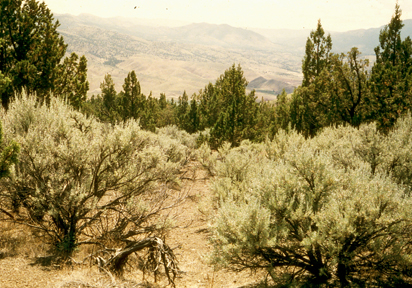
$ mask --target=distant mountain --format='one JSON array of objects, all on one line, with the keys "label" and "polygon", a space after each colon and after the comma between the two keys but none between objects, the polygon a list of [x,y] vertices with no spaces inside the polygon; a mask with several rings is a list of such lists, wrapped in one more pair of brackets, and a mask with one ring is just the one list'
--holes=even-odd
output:
[{"label": "distant mountain", "polygon": [[[250,81],[247,89],[255,89],[258,95],[271,100],[285,88],[288,93],[301,83],[301,62],[304,55],[306,40],[312,30],[306,29],[297,30],[255,29],[245,29],[233,27],[229,25],[219,25],[204,23],[187,24],[182,22],[172,24],[161,20],[134,19],[121,17],[109,18],[102,18],[87,14],[76,16],[65,14],[55,15],[61,24],[58,29],[68,44],[68,51],[86,55],[88,62],[88,76],[92,93],[100,93],[99,85],[106,73],[111,73],[119,90],[128,72],[135,70],[141,83],[143,92],[147,94],[152,91],[155,96],[162,93],[175,98],[185,91],[190,94],[197,92],[210,82],[214,82],[222,73],[234,63],[242,65],[246,79]],[[331,32],[334,53],[348,52],[354,46],[358,47],[364,56],[373,60],[374,49],[379,43],[379,33],[383,26],[378,28],[356,30],[344,32]],[[402,36],[412,36],[412,20],[405,20]]]},{"label": "distant mountain", "polygon": [[[135,70],[142,86],[142,91],[147,94],[152,91],[155,96],[165,92],[167,96],[176,97],[182,94],[184,90],[190,94],[197,92],[210,82],[214,82],[222,73],[234,63],[241,64],[247,79],[254,79],[261,76],[267,78],[297,86],[301,80],[299,57],[281,46],[273,43],[265,37],[253,31],[232,27],[228,25],[218,25],[203,23],[191,24],[178,27],[157,27],[140,25],[141,21],[124,18],[102,18],[87,14],[76,16],[65,14],[56,16],[61,25],[58,29],[68,44],[68,51],[86,55],[88,62],[88,76],[92,93],[99,93],[99,85],[106,73],[110,72],[119,90],[128,72]],[[275,93],[280,92],[272,87],[258,89],[258,97],[273,98]]]},{"label": "distant mountain", "polygon": [[77,16],[69,14],[53,14],[66,25],[71,21],[76,23],[80,23],[84,25],[98,25],[102,27],[104,26],[109,29],[111,29],[115,26],[124,27],[124,28],[136,26],[152,27],[156,28],[157,27],[178,27],[186,25],[191,24],[191,22],[174,20],[158,19],[129,18],[127,17],[117,17],[103,18],[91,14],[83,13]]},{"label": "distant mountain", "polygon": [[112,31],[152,41],[158,41],[184,43],[196,44],[210,46],[217,46],[229,48],[256,49],[270,49],[281,48],[263,36],[255,32],[240,28],[236,28],[225,24],[219,25],[204,23],[194,23],[177,27],[172,27],[145,25],[144,20],[117,17],[113,18],[102,18],[88,14],[82,14],[78,16],[74,16],[67,14],[57,14],[56,18],[60,21],[61,25],[60,30],[66,30],[81,27],[90,26]]},{"label": "distant mountain", "polygon": [[[374,55],[374,48],[379,45],[379,35],[384,26],[377,28],[352,30],[344,32],[332,32],[334,31],[326,32],[331,34],[333,48],[333,52],[338,53],[346,53],[353,47],[358,47],[363,55]],[[309,29],[296,30],[278,29],[254,29],[252,30],[263,35],[268,38],[271,42],[288,47],[297,53],[301,52],[303,58],[306,41],[310,34],[311,30]],[[412,38],[412,19],[402,21],[405,25],[402,29],[402,37],[404,38],[408,36]]]},{"label": "distant mountain", "polygon": [[302,57],[304,53],[306,40],[312,30],[308,29],[295,30],[289,29],[268,29],[252,28],[251,30],[256,32],[264,36],[273,43],[274,43],[292,51],[298,54]]},{"label": "distant mountain", "polygon": [[254,89],[259,92],[265,92],[269,94],[271,93],[276,95],[280,93],[284,88],[287,93],[292,93],[295,87],[286,82],[273,79],[268,80],[261,76],[257,78],[253,80],[248,84],[248,88],[253,89]]},{"label": "distant mountain", "polygon": [[[376,28],[355,30],[344,32],[331,32],[332,40],[335,52],[348,52],[353,47],[358,47],[362,54],[367,55],[375,55],[374,48],[379,45],[379,35],[384,26],[380,26],[382,27]],[[412,19],[404,20],[403,22],[405,26],[402,29],[401,34],[402,38],[406,38],[408,36],[412,38]]]},{"label": "distant mountain", "polygon": [[218,46],[230,48],[235,48],[250,49],[263,50],[280,48],[265,37],[255,32],[240,28],[236,28],[225,24],[219,25],[204,23],[196,23],[180,27],[171,29],[172,34],[169,35],[169,39],[177,40],[183,42],[195,44],[199,44],[209,46]]}]

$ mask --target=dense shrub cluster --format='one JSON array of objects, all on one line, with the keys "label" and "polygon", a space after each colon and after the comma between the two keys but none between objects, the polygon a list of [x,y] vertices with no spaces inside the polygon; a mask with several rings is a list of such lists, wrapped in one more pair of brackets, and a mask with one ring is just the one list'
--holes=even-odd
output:
[{"label": "dense shrub cluster", "polygon": [[276,284],[298,286],[328,287],[332,286],[351,287],[411,285],[412,245],[412,199],[410,194],[411,136],[412,119],[409,115],[397,122],[395,129],[386,137],[377,131],[375,124],[363,125],[358,129],[348,127],[330,128],[312,139],[306,140],[294,131],[278,133],[273,140],[260,144],[243,143],[235,149],[219,151],[221,160],[216,163],[216,178],[213,185],[217,214],[213,227],[214,263],[233,270],[254,269],[266,269]]},{"label": "dense shrub cluster", "polygon": [[176,139],[172,139],[163,133],[156,134],[141,130],[137,121],[129,121],[115,126],[98,122],[94,117],[87,117],[64,103],[58,99],[53,99],[49,105],[40,105],[34,97],[23,97],[12,102],[7,112],[3,110],[1,116],[5,131],[6,139],[13,139],[20,144],[21,149],[17,164],[12,167],[9,177],[2,179],[0,192],[1,208],[13,216],[14,220],[36,229],[59,253],[70,256],[79,244],[98,243],[108,246],[152,236],[161,236],[168,227],[167,221],[162,218],[160,211],[173,207],[181,201],[177,193],[172,193],[171,187],[178,187],[180,169],[189,161],[191,149]]}]

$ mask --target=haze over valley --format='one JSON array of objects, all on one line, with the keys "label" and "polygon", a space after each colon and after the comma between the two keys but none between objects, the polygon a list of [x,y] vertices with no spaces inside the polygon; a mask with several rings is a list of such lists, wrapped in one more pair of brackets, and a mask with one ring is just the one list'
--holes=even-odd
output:
[{"label": "haze over valley", "polygon": [[[116,89],[120,91],[125,77],[130,70],[135,70],[144,94],[149,95],[150,91],[157,98],[160,93],[165,93],[168,98],[181,96],[184,90],[190,95],[197,92],[210,82],[214,82],[224,71],[234,63],[241,65],[249,84],[248,88],[256,90],[258,98],[271,100],[284,89],[289,93],[301,83],[301,63],[305,49],[305,43],[311,29],[292,30],[278,29],[246,29],[229,26],[204,23],[187,24],[183,22],[154,20],[145,20],[119,17],[103,18],[87,14],[75,16],[67,14],[54,14],[61,25],[58,29],[68,46],[68,53],[75,52],[79,55],[85,55],[88,61],[88,80],[90,84],[89,94],[100,94],[100,85],[106,73],[110,73],[116,83]],[[382,27],[363,29],[344,32],[331,32],[334,53],[348,52],[354,46],[358,47],[364,56],[374,60],[374,48],[378,45],[379,33]],[[403,37],[412,35],[412,20],[404,20]],[[315,22],[312,29],[316,28]]]}]

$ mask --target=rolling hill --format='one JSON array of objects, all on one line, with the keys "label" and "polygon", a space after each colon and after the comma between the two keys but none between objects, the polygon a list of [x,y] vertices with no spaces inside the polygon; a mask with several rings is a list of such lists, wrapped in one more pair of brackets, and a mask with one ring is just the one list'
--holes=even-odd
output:
[{"label": "rolling hill", "polygon": [[[68,52],[75,52],[80,55],[84,54],[88,60],[88,77],[90,84],[90,94],[96,94],[100,92],[99,86],[107,72],[111,74],[119,91],[128,72],[135,70],[139,79],[143,93],[157,96],[161,93],[165,93],[167,97],[177,97],[185,91],[190,95],[197,92],[210,82],[214,82],[222,73],[234,63],[242,65],[246,79],[250,82],[248,88],[256,90],[259,98],[272,99],[285,88],[290,93],[301,81],[301,62],[304,54],[305,42],[311,30],[296,30],[245,29],[224,25],[201,23],[187,24],[183,22],[172,23],[167,27],[161,25],[165,21],[123,18],[102,18],[87,14],[76,16],[65,14],[58,14],[54,16],[62,24],[58,29],[68,46]],[[341,32],[331,32],[334,52],[348,52],[352,46],[358,47],[364,56],[373,55],[373,49],[378,45],[379,33],[382,27],[370,29]],[[412,20],[404,20],[403,36],[412,36]]]}]

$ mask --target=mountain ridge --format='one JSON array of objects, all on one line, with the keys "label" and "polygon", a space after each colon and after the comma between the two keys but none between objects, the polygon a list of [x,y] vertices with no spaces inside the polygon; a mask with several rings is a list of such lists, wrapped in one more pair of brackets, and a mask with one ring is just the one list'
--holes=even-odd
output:
[{"label": "mountain ridge", "polygon": [[[210,82],[214,82],[232,63],[241,64],[246,77],[250,82],[248,89],[256,89],[258,96],[270,100],[284,88],[289,92],[301,83],[301,62],[304,55],[305,44],[311,30],[307,29],[298,30],[280,29],[246,29],[223,24],[195,23],[172,27],[144,24],[144,20],[119,17],[111,18],[102,18],[87,13],[76,16],[68,14],[56,14],[55,17],[61,24],[58,30],[63,36],[68,45],[68,51],[86,55],[88,61],[90,89],[91,94],[100,92],[99,86],[107,72],[113,76],[117,89],[121,87],[128,72],[135,70],[141,83],[142,91],[147,94],[152,92],[155,96],[165,92],[168,97],[177,97],[185,91],[190,95],[197,92]],[[348,52],[352,46],[357,46],[364,56],[373,55],[373,49],[378,45],[379,33],[383,27],[353,30],[345,32],[331,32],[334,53]],[[412,35],[412,20],[404,20],[403,36]]]}]

